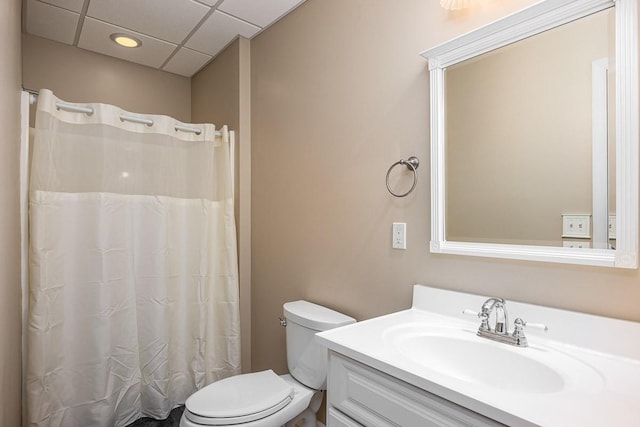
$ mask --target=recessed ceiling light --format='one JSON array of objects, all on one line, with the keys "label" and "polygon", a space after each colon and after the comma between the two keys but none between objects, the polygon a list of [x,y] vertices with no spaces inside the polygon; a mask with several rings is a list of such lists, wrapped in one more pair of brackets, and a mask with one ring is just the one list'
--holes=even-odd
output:
[{"label": "recessed ceiling light", "polygon": [[129,48],[135,48],[141,46],[142,42],[138,39],[129,35],[119,33],[115,33],[110,35],[111,40],[121,46]]}]

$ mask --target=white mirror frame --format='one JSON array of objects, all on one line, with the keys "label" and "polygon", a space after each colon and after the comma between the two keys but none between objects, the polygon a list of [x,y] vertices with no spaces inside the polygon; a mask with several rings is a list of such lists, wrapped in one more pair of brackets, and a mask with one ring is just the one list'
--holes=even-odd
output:
[{"label": "white mirror frame", "polygon": [[[431,138],[431,236],[430,249],[432,253],[452,254],[624,268],[638,268],[639,137],[638,76],[638,0],[545,0],[478,29],[421,53],[429,62],[430,82]],[[445,168],[444,71],[447,67],[525,38],[613,6],[615,6],[616,68],[616,212],[617,226],[616,249],[585,249],[504,244],[453,242],[445,240]]]}]

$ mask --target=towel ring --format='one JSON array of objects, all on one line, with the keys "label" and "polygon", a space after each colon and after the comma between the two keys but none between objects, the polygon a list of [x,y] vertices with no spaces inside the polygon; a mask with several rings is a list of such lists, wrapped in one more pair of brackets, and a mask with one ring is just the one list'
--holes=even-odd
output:
[{"label": "towel ring", "polygon": [[[411,193],[415,189],[417,182],[417,169],[419,166],[419,160],[416,156],[411,156],[406,160],[402,159],[398,161],[391,165],[387,172],[386,177],[386,185],[389,193],[396,197],[404,197]],[[413,172],[413,183],[411,187],[407,192],[400,194],[395,193],[390,187],[389,181],[389,177],[391,172],[396,165],[405,165],[409,170]]]}]

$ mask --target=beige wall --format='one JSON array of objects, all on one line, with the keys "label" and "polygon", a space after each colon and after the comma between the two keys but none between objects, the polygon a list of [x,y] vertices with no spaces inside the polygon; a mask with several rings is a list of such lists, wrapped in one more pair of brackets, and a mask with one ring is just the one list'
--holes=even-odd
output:
[{"label": "beige wall", "polygon": [[203,69],[193,76],[191,87],[191,109],[193,122],[212,122],[218,126],[226,124],[236,132],[235,173],[235,211],[238,240],[242,354],[242,370],[248,373],[251,369],[251,279],[250,194],[251,166],[250,162],[251,146],[250,115],[250,41],[244,38],[239,38],[228,47]]},{"label": "beige wall", "polygon": [[[362,0],[310,0],[252,41],[252,133],[253,139],[252,244],[252,342],[253,370],[272,368],[285,373],[284,331],[277,325],[284,301],[306,298],[363,319],[409,307],[414,282],[450,289],[501,296],[509,299],[640,321],[640,273],[636,271],[429,254],[428,245],[430,234],[428,68],[418,52],[535,2],[486,0],[465,13],[448,13],[440,8],[437,1],[404,0],[401,7],[394,2]],[[393,162],[411,155],[421,158],[420,179],[415,193],[399,200],[389,195],[384,184],[386,170]],[[391,222],[407,222],[408,250],[391,250]]]},{"label": "beige wall", "polygon": [[160,114],[174,117],[184,122],[189,122],[191,117],[190,79],[184,77],[66,45],[30,35],[23,35],[23,84],[25,88],[36,90],[44,88],[50,89],[61,99],[71,102],[98,102],[116,105],[128,111],[151,114]]},{"label": "beige wall", "polygon": [[252,308],[251,301],[252,297],[251,244],[251,153],[252,142],[251,135],[251,60],[250,41],[244,38],[240,38],[239,73],[239,108],[239,138],[236,143],[237,161],[236,174],[238,178],[236,185],[238,206],[237,215],[239,266],[240,299],[242,339],[242,357],[243,371],[248,372],[252,371],[251,356],[251,324]]},{"label": "beige wall", "polygon": [[202,122],[215,119],[214,123],[218,126],[228,124],[230,129],[237,129],[239,124],[239,66],[240,44],[238,38],[204,68],[192,77],[191,90],[191,109],[193,122]]},{"label": "beige wall", "polygon": [[2,64],[0,71],[0,172],[0,226],[0,403],[0,427],[14,427],[20,425],[21,413],[21,317],[19,182],[20,116],[20,88],[21,84],[20,51],[21,47],[20,26],[21,0],[5,0],[0,3],[0,56]]}]

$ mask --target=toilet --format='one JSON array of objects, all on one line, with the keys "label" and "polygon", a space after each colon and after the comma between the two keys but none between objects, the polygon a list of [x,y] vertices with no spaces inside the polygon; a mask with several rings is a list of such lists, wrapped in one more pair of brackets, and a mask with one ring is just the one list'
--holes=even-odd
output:
[{"label": "toilet", "polygon": [[315,342],[315,333],[354,323],[355,319],[322,306],[301,300],[283,304],[284,319],[283,323],[286,327],[286,348],[289,374],[279,376],[271,370],[234,376],[213,383],[196,392],[185,401],[185,408],[180,423],[180,427],[225,426],[258,427],[290,427],[297,426],[316,427],[316,414],[322,402],[323,391],[326,387],[327,365],[327,349]]}]

